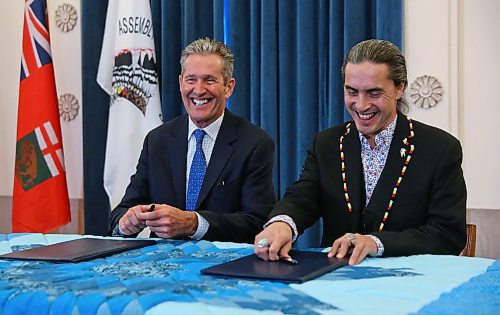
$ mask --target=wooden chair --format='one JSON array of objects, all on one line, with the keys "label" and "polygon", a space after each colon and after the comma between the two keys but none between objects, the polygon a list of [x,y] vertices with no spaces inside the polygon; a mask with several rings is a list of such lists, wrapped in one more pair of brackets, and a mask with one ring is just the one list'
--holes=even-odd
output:
[{"label": "wooden chair", "polygon": [[476,237],[476,225],[474,224],[466,224],[466,234],[467,236],[466,245],[462,253],[463,256],[471,257],[475,257]]}]

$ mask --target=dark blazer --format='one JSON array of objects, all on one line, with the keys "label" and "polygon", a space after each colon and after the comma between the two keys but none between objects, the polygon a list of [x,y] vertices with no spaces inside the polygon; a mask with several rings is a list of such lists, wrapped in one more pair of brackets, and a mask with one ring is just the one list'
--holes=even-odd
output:
[{"label": "dark blazer", "polygon": [[399,256],[417,254],[459,254],[466,242],[466,188],[461,167],[462,151],[459,141],[444,131],[412,120],[415,136],[408,141],[416,147],[399,187],[383,231],[378,230],[390,201],[393,189],[402,171],[406,156],[402,157],[401,148],[409,149],[402,141],[410,134],[409,124],[405,115],[398,114],[396,127],[385,166],[365,211],[365,187],[360,150],[361,146],[358,132],[354,123],[350,123],[351,132],[343,139],[346,168],[346,179],[352,210],[350,214],[345,199],[341,174],[341,165],[339,140],[346,130],[346,124],[331,128],[321,132],[316,136],[308,154],[299,180],[289,187],[283,199],[277,203],[270,217],[280,214],[287,214],[295,221],[300,234],[321,217],[323,218],[322,247],[331,246],[334,240],[348,232],[376,235],[385,247],[384,256]]},{"label": "dark blazer", "polygon": [[[261,230],[276,200],[272,177],[274,158],[274,142],[263,130],[226,110],[224,118],[215,143],[195,210],[209,222],[210,226],[203,239],[210,240],[253,243],[255,235]],[[176,118],[154,129],[146,136],[135,174],[131,177],[131,181],[121,202],[111,213],[110,222],[111,230],[115,227],[128,208],[140,204],[163,203],[185,210],[186,182],[186,169],[188,117],[184,115]]]}]

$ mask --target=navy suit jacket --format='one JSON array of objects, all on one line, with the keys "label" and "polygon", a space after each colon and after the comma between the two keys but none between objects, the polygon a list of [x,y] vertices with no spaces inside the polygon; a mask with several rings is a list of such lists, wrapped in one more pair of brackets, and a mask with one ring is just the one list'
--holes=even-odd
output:
[{"label": "navy suit jacket", "polygon": [[402,142],[410,133],[409,125],[405,115],[398,114],[396,127],[385,166],[368,204],[365,209],[365,188],[359,134],[353,122],[350,127],[350,133],[344,137],[343,146],[345,157],[347,187],[353,212],[348,211],[341,175],[341,164],[339,140],[346,130],[345,124],[322,131],[316,137],[308,153],[300,179],[289,187],[283,199],[277,203],[270,217],[281,214],[287,214],[296,222],[299,234],[321,217],[323,218],[322,247],[331,246],[334,240],[349,232],[375,235],[381,240],[385,247],[384,256],[400,256],[416,254],[459,254],[466,244],[466,188],[461,167],[462,153],[459,141],[444,131],[413,120],[414,136],[408,141],[416,147],[403,177],[382,232],[378,230],[388,206],[396,183],[401,174],[406,157],[401,154],[401,148],[408,149]]},{"label": "navy suit jacket", "polygon": [[[274,158],[274,142],[263,130],[226,110],[213,150],[195,209],[201,215],[209,222],[210,226],[203,239],[210,240],[253,243],[255,235],[261,230],[276,200],[272,177]],[[116,225],[127,209],[139,204],[164,203],[185,210],[186,182],[186,169],[188,116],[184,114],[154,129],[146,136],[135,174],[131,177],[131,181],[121,202],[112,212],[110,218],[111,231]]]}]

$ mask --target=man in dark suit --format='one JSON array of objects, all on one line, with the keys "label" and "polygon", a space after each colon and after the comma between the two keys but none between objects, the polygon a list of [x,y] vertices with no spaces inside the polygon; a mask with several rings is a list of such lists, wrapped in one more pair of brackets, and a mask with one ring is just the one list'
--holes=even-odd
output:
[{"label": "man in dark suit", "polygon": [[135,236],[146,226],[150,228],[152,235],[164,238],[187,238],[251,243],[264,224],[276,200],[272,179],[274,152],[274,142],[263,130],[226,110],[226,101],[232,94],[235,84],[233,73],[234,58],[229,48],[222,43],[207,38],[194,41],[185,48],[181,56],[181,73],[179,77],[180,90],[187,115],[176,118],[151,131],[146,137],[135,173],[120,204],[111,212],[111,235]]},{"label": "man in dark suit", "polygon": [[254,249],[257,255],[265,260],[277,260],[279,256],[289,258],[288,254],[296,237],[321,217],[323,221],[322,247],[333,246],[327,255],[342,258],[350,253],[349,264],[358,264],[367,256],[400,256],[418,254],[459,254],[466,244],[466,188],[461,167],[462,153],[459,141],[444,131],[415,121],[401,113],[406,105],[402,95],[407,85],[407,76],[405,60],[398,48],[390,42],[381,40],[368,40],[355,45],[345,58],[342,70],[345,104],[354,121],[319,132],[309,150],[300,179],[289,187],[283,199],[277,203],[263,232],[256,236]]}]

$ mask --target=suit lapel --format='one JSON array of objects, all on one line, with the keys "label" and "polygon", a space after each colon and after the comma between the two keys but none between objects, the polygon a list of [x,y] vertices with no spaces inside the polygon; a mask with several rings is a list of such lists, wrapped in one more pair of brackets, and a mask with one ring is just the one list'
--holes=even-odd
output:
[{"label": "suit lapel", "polygon": [[167,152],[170,162],[170,168],[172,171],[172,178],[175,194],[180,199],[177,203],[180,209],[185,209],[186,183],[186,166],[187,146],[188,118],[186,115],[183,119],[179,120],[178,124],[172,129],[168,147],[170,152]]},{"label": "suit lapel", "polygon": [[350,128],[351,129],[349,133],[345,138],[344,143],[344,148],[346,168],[346,179],[350,201],[353,208],[351,215],[351,223],[352,231],[358,231],[360,227],[360,223],[361,215],[363,212],[365,201],[365,193],[361,156],[359,134],[355,126],[354,122],[352,122]]},{"label": "suit lapel", "polygon": [[380,223],[388,206],[389,201],[391,198],[392,190],[401,173],[406,157],[401,155],[401,149],[406,147],[402,141],[409,133],[409,129],[404,115],[398,113],[398,117],[393,137],[385,165],[373,193],[367,208],[367,211],[375,214],[374,218],[376,222],[372,222],[372,229],[378,229]]},{"label": "suit lapel", "polygon": [[234,150],[231,144],[237,140],[237,135],[234,117],[229,111],[225,111],[224,118],[216,140],[203,182],[198,198],[196,209],[201,205],[212,189],[217,184],[216,182],[230,158]]}]

